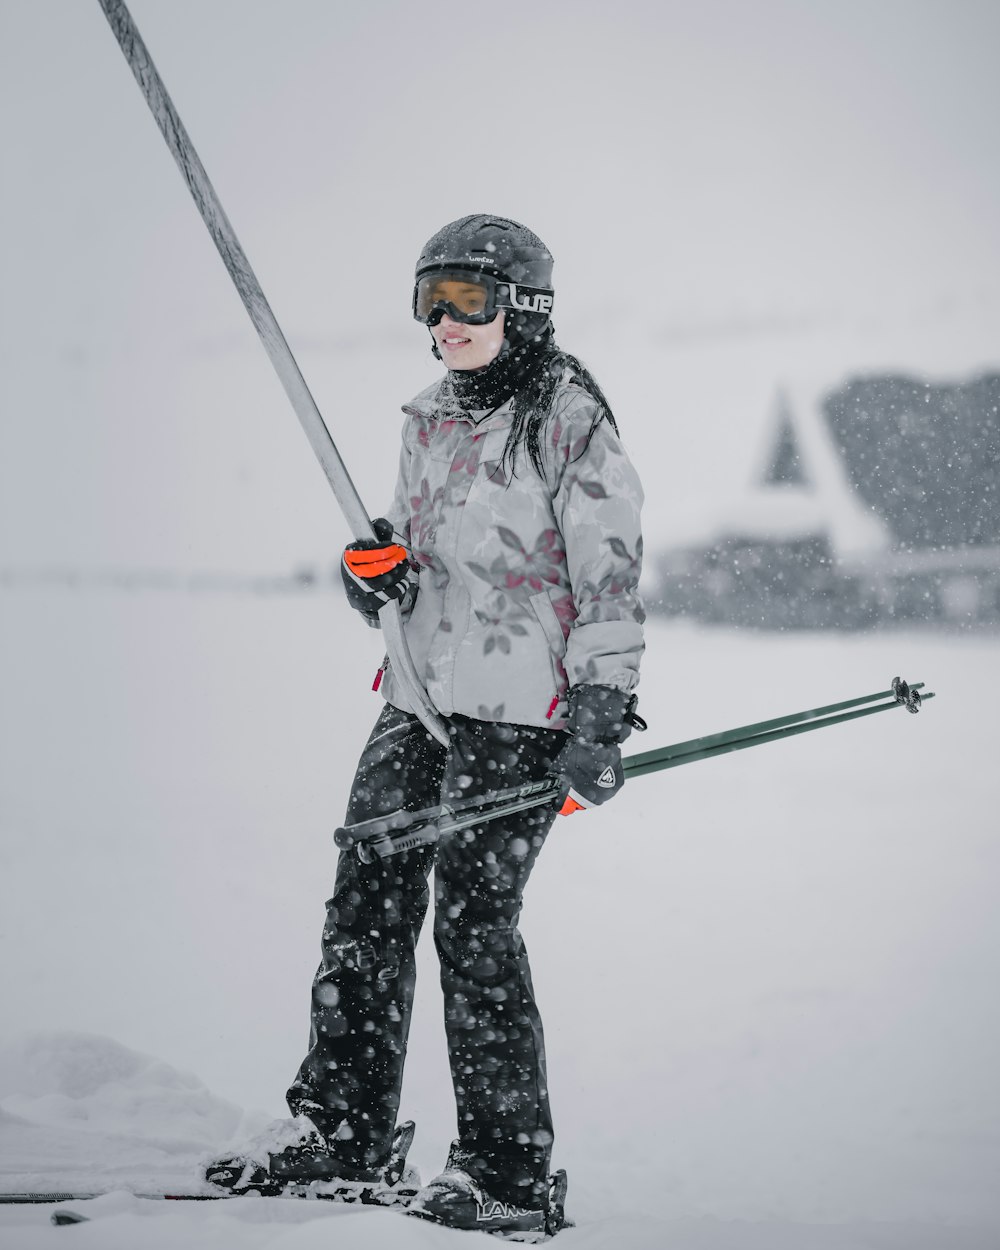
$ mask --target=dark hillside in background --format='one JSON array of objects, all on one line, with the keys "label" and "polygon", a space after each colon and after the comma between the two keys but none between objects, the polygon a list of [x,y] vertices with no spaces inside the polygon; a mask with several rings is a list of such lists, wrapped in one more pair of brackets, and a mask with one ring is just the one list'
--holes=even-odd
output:
[{"label": "dark hillside in background", "polygon": [[1000,544],[1000,374],[988,374],[958,386],[931,385],[911,378],[891,376],[855,379],[828,396],[823,413],[836,441],[855,491],[887,521],[899,549]]},{"label": "dark hillside in background", "polygon": [[[934,384],[911,377],[888,375],[852,378],[822,400],[820,417],[833,441],[850,492],[883,524],[889,545],[873,543],[869,550],[837,551],[832,515],[826,523],[804,510],[798,532],[767,533],[749,508],[744,519],[736,511],[710,546],[659,551],[652,560],[660,581],[652,609],[670,615],[763,629],[871,628],[894,623],[987,627],[1000,625],[1000,374],[988,373],[959,384]],[[773,451],[755,498],[798,490],[802,500],[814,491],[810,470],[796,442],[794,414],[780,408]]]}]

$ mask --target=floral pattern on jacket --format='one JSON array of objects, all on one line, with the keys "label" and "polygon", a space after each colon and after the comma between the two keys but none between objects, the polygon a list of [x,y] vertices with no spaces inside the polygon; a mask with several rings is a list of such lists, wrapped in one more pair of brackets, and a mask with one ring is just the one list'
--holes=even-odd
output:
[{"label": "floral pattern on jacket", "polygon": [[[560,386],[541,443],[544,472],[540,475],[521,446],[512,465],[502,459],[512,420],[509,403],[488,415],[456,413],[447,403],[447,388],[438,382],[406,405],[398,483],[388,516],[418,571],[404,606],[406,641],[433,703],[443,713],[559,728],[564,724],[566,690],[574,683],[604,684],[628,691],[637,685],[644,615],[637,589],[641,565],[641,485],[621,442],[607,420],[595,425],[597,402],[568,377]],[[390,668],[381,687],[386,700],[410,710]]]}]

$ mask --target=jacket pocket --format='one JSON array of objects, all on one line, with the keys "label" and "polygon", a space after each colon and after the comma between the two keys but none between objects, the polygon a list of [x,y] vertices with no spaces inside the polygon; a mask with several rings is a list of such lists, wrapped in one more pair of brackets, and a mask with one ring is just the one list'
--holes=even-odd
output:
[{"label": "jacket pocket", "polygon": [[529,603],[543,631],[553,656],[560,659],[565,655],[566,647],[566,640],[548,592],[544,590],[530,596]]},{"label": "jacket pocket", "polygon": [[555,695],[545,712],[547,720],[560,720],[565,714],[565,700],[568,683],[564,665],[562,661],[566,651],[566,639],[547,590],[531,595],[529,603],[543,632],[548,648]]},{"label": "jacket pocket", "polygon": [[498,486],[506,488],[510,483],[510,464],[504,462],[504,456],[510,431],[510,422],[506,422],[501,426],[495,427],[486,432],[480,443],[478,452],[480,480],[489,486]]}]

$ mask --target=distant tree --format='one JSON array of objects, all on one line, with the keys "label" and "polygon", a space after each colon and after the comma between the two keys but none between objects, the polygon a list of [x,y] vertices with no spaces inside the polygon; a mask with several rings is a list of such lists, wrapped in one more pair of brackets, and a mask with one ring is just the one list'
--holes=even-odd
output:
[{"label": "distant tree", "polygon": [[903,376],[876,376],[852,380],[824,399],[824,417],[838,445],[855,490],[888,522],[900,548],[1000,544],[1000,374],[992,373],[960,385],[933,385]]},{"label": "distant tree", "polygon": [[811,487],[812,483],[804,468],[787,398],[783,392],[778,395],[777,406],[777,435],[773,452],[766,469],[762,480],[765,485],[793,485]]}]

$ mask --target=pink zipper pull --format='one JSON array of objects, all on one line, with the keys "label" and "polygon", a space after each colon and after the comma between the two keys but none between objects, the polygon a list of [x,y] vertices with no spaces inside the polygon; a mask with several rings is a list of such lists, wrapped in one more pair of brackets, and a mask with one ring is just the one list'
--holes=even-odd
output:
[{"label": "pink zipper pull", "polygon": [[372,692],[378,692],[385,672],[389,664],[389,658],[387,654],[375,676],[372,687]]},{"label": "pink zipper pull", "polygon": [[560,701],[559,696],[555,696],[552,700],[547,713],[546,714],[546,718],[551,720],[556,709]]}]

